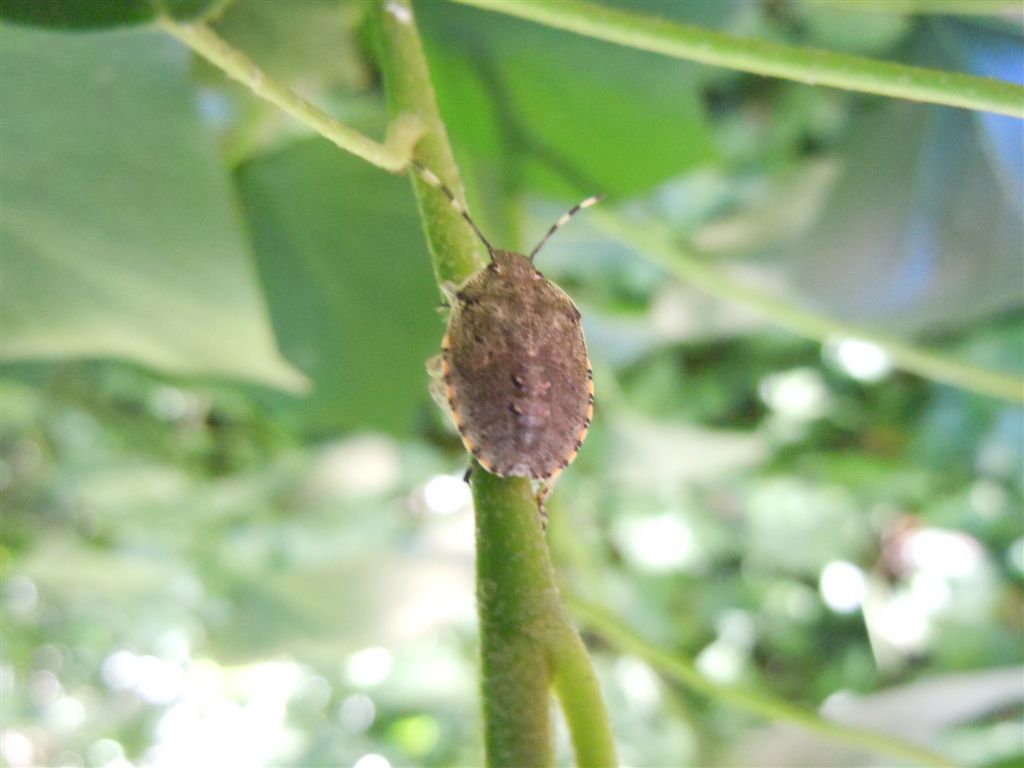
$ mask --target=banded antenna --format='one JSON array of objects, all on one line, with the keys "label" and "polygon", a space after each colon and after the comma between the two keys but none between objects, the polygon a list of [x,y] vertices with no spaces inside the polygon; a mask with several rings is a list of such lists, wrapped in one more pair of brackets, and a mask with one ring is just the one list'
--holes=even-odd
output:
[{"label": "banded antenna", "polygon": [[[493,258],[494,248],[483,234],[470,215],[467,209],[448,186],[431,170],[415,160],[411,160],[410,165],[427,184],[439,190],[445,195],[453,209],[467,222]],[[572,208],[558,219],[528,256],[531,261],[551,237],[556,232],[567,223],[579,212],[596,204],[604,199],[604,195],[596,195],[587,198]]]},{"label": "banded antenna", "polygon": [[490,243],[475,223],[466,208],[447,185],[432,171],[415,160],[411,160],[411,165],[426,183],[442,192],[448,199],[453,209],[463,217],[486,247],[488,254],[492,254],[494,250]]},{"label": "banded antenna", "polygon": [[603,195],[596,195],[587,198],[575,206],[563,215],[548,231],[537,245],[530,253],[528,258],[532,261],[536,255],[546,243],[553,234],[570,221],[570,219],[579,212],[596,204],[605,198]]}]

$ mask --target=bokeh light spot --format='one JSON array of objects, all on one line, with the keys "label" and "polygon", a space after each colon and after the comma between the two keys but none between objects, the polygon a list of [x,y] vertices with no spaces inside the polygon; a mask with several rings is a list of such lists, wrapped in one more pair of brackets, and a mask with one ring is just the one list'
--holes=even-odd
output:
[{"label": "bokeh light spot", "polygon": [[388,675],[392,669],[393,661],[391,652],[385,648],[377,647],[371,647],[353,654],[349,659],[346,665],[346,672],[349,679],[354,684],[367,687],[374,686],[382,682]]},{"label": "bokeh light spot", "polygon": [[834,561],[827,564],[820,574],[819,587],[823,600],[834,611],[840,613],[850,613],[856,611],[863,603],[867,589],[866,577],[863,571],[855,565],[844,561]]},{"label": "bokeh light spot", "polygon": [[376,714],[376,708],[373,701],[365,694],[360,693],[349,696],[341,703],[338,717],[343,728],[350,733],[356,734],[364,732],[373,724]]},{"label": "bokeh light spot", "polygon": [[848,338],[833,340],[826,347],[826,357],[850,377],[856,380],[870,383],[883,379],[892,369],[891,360],[887,352],[877,344],[861,339]]},{"label": "bokeh light spot", "polygon": [[780,416],[795,421],[808,421],[818,418],[826,413],[829,403],[829,393],[819,372],[811,368],[799,368],[793,370],[772,374],[764,378],[759,386],[759,394],[764,403]]},{"label": "bokeh light spot", "polygon": [[374,753],[369,753],[359,758],[354,765],[354,768],[391,768],[391,764],[384,756]]},{"label": "bokeh light spot", "polygon": [[459,477],[448,475],[436,475],[427,482],[423,489],[424,500],[429,511],[438,515],[448,515],[467,508],[471,501],[471,494],[468,484]]},{"label": "bokeh light spot", "polygon": [[14,768],[32,765],[35,760],[35,749],[30,739],[24,734],[17,730],[9,729],[0,733],[0,753],[6,763]]}]

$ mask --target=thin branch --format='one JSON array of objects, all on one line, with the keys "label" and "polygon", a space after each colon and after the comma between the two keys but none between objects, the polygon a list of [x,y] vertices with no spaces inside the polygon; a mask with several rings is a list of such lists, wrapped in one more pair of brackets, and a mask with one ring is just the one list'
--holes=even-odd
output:
[{"label": "thin branch", "polygon": [[885,351],[896,368],[963,389],[1017,403],[1024,402],[1024,381],[1012,376],[977,367],[839,320],[807,310],[739,284],[715,267],[707,264],[677,245],[668,227],[651,222],[637,225],[607,211],[594,213],[591,217],[602,231],[638,252],[641,256],[659,265],[683,281],[717,298],[732,302],[755,311],[774,323],[796,334],[822,342],[827,342],[839,338],[856,338],[874,343]]},{"label": "thin branch", "polygon": [[[438,110],[433,86],[410,4],[398,0],[386,3],[383,10],[378,6],[375,17],[379,30],[378,55],[385,80],[388,103],[392,116],[412,115],[423,128],[423,134],[415,149],[415,159],[435,174],[464,202],[461,180],[447,136],[447,132]],[[443,193],[423,180],[419,174],[411,174],[438,285],[448,282],[458,284],[485,265],[481,247],[474,234]]]},{"label": "thin branch", "polygon": [[[599,684],[585,646],[578,632],[564,617],[553,634],[554,689],[561,703],[575,751],[578,767],[606,768],[616,763],[616,750]],[[563,610],[559,605],[558,610],[561,614]]]},{"label": "thin branch", "polygon": [[407,167],[414,146],[424,131],[415,117],[408,115],[398,115],[390,125],[387,140],[382,144],[349,127],[307,101],[283,85],[268,77],[243,53],[234,48],[203,23],[179,23],[165,15],[156,19],[159,26],[230,77],[241,83],[258,96],[275,105],[342,149],[390,172],[400,172]]},{"label": "thin branch", "polygon": [[878,733],[843,725],[823,718],[813,713],[767,695],[721,685],[701,675],[694,667],[692,662],[672,655],[656,647],[598,608],[585,602],[570,598],[570,604],[574,615],[586,626],[622,652],[635,655],[669,678],[716,701],[725,703],[773,722],[788,722],[832,740],[915,763],[940,768],[952,768],[957,764],[931,750]]},{"label": "thin branch", "polygon": [[916,101],[998,113],[1024,118],[1024,87],[998,80],[953,72],[915,67],[840,53],[736,37],[633,12],[579,0],[455,0],[461,3],[517,17],[624,46],[663,54],[671,57],[814,85],[819,85]]},{"label": "thin branch", "polygon": [[884,14],[926,15],[930,14],[956,16],[986,16],[1019,15],[1021,8],[1019,0],[818,0],[823,4],[833,6],[838,10]]}]

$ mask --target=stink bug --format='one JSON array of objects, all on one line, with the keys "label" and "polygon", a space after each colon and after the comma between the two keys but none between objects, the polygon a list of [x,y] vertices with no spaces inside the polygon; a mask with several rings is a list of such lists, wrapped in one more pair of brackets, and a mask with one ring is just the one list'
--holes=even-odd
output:
[{"label": "stink bug", "polygon": [[566,293],[536,270],[533,259],[549,238],[578,212],[597,203],[601,197],[589,197],[562,216],[528,255],[492,248],[457,197],[432,172],[416,163],[415,168],[424,181],[442,191],[456,211],[467,221],[488,251],[490,262],[460,285],[443,287],[451,310],[439,360],[432,365],[444,386],[443,395],[466,448],[486,471],[502,477],[524,477],[541,482],[537,498],[543,515],[543,503],[557,475],[575,459],[592,420],[594,396],[592,373],[582,329],[580,312]]}]

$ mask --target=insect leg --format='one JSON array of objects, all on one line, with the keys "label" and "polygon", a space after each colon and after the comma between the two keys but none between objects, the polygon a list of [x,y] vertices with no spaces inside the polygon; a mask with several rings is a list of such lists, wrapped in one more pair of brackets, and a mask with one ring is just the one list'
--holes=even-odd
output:
[{"label": "insect leg", "polygon": [[444,302],[446,307],[453,307],[457,302],[457,295],[458,287],[453,281],[443,281],[440,286],[440,289],[444,297]]},{"label": "insect leg", "polygon": [[428,359],[426,363],[426,369],[430,377],[429,390],[431,397],[449,420],[454,420],[450,404],[448,398],[447,383],[444,378],[443,356],[439,354]]},{"label": "insect leg", "polygon": [[431,379],[443,379],[444,372],[443,355],[440,353],[429,358],[426,362],[426,369]]},{"label": "insect leg", "polygon": [[442,301],[437,307],[437,312],[443,316],[447,316],[458,301],[457,296],[458,286],[451,281],[443,281],[440,286],[443,297]]},{"label": "insect leg", "polygon": [[548,522],[548,512],[546,506],[546,501],[552,492],[554,483],[551,481],[542,481],[539,486],[535,496],[542,529],[546,533]]},{"label": "insect leg", "polygon": [[451,408],[447,398],[447,391],[446,382],[441,378],[431,378],[429,385],[429,392],[433,401],[441,409],[445,416],[449,421],[453,420]]}]

